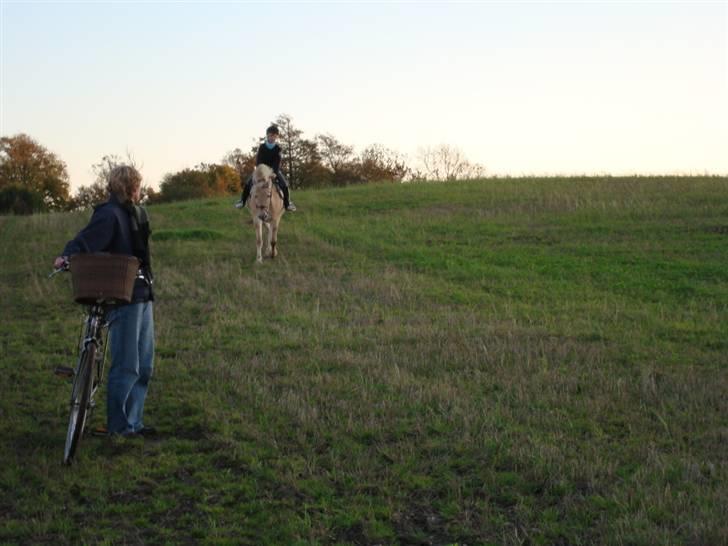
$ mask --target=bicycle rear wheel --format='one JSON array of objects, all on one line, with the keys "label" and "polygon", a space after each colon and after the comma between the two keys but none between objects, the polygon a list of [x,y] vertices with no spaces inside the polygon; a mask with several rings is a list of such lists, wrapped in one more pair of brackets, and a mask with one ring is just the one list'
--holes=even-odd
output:
[{"label": "bicycle rear wheel", "polygon": [[70,415],[65,446],[63,463],[69,464],[75,455],[85,427],[92,387],[92,381],[94,373],[96,346],[95,342],[89,342],[82,353],[77,371],[74,378],[70,407]]}]

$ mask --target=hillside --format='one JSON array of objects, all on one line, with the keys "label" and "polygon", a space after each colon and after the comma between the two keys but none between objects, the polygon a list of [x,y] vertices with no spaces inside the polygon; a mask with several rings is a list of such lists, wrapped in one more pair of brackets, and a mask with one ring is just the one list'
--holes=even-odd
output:
[{"label": "hillside", "polygon": [[[145,420],[162,431],[158,440],[84,439],[76,466],[61,467],[70,385],[50,373],[57,364],[73,365],[82,309],[70,302],[70,278],[46,279],[52,259],[87,220],[89,212],[0,218],[1,282],[0,430],[5,448],[0,453],[0,544],[727,544],[728,468],[728,178],[519,179],[447,184],[377,185],[294,193],[299,211],[282,218],[278,258],[256,266],[254,234],[247,215],[231,208],[232,198],[150,206],[158,300],[156,306],[157,355]],[[103,423],[104,411],[95,412],[93,425]]]}]

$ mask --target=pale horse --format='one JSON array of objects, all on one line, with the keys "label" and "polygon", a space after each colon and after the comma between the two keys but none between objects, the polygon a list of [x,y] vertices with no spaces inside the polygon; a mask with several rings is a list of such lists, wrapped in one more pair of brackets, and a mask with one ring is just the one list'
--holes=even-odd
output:
[{"label": "pale horse", "polygon": [[253,184],[248,202],[248,207],[251,213],[256,234],[257,256],[257,262],[262,262],[263,231],[263,225],[267,227],[268,237],[266,255],[274,259],[277,254],[277,236],[280,220],[285,211],[282,198],[274,182],[276,177],[274,171],[266,165],[260,164],[255,169],[253,175]]}]

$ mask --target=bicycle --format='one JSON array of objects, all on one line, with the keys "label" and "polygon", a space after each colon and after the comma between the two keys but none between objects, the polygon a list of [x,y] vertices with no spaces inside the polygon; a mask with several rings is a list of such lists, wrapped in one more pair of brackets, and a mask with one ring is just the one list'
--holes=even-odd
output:
[{"label": "bicycle", "polygon": [[70,402],[70,412],[63,457],[64,464],[70,464],[73,460],[95,404],[95,397],[102,383],[105,364],[108,335],[107,311],[112,304],[130,302],[135,279],[139,276],[139,261],[132,257],[98,253],[77,255],[49,275],[49,279],[60,272],[71,270],[75,302],[88,305],[79,346],[79,356],[75,369],[58,365],[53,372],[60,377],[73,377]]}]

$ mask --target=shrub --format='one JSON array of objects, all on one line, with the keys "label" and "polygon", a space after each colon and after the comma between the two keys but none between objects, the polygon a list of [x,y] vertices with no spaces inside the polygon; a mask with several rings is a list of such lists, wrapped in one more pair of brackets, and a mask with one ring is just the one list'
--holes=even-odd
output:
[{"label": "shrub", "polygon": [[43,197],[40,193],[29,189],[15,186],[9,186],[0,190],[0,213],[6,214],[10,213],[18,215],[27,215],[47,210]]}]

